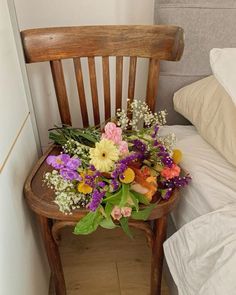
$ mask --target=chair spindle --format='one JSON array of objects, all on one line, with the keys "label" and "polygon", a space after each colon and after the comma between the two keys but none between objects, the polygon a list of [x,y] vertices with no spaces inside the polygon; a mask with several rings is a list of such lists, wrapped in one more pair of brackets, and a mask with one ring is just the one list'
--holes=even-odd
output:
[{"label": "chair spindle", "polygon": [[160,68],[160,61],[157,59],[151,58],[149,62],[148,83],[147,81],[147,84],[146,101],[150,108],[153,113],[155,110],[155,104],[157,95],[158,85],[159,76]]},{"label": "chair spindle", "polygon": [[128,97],[130,100],[130,102],[132,102],[134,98],[135,86],[136,70],[137,61],[137,57],[130,57],[129,72],[129,76],[128,93]]},{"label": "chair spindle", "polygon": [[62,64],[61,60],[53,60],[55,61],[50,61],[50,65],[56,94],[61,121],[62,123],[67,125],[71,125],[71,119],[69,106],[67,94],[66,89],[65,81],[64,77]]},{"label": "chair spindle", "polygon": [[74,66],[76,78],[77,86],[79,97],[81,110],[83,125],[83,127],[88,127],[89,125],[88,115],[87,108],[85,93],[84,87],[83,76],[82,71],[81,62],[80,58],[74,58]]},{"label": "chair spindle", "polygon": [[116,59],[116,110],[122,107],[122,83],[123,65],[123,56],[117,56]]},{"label": "chair spindle", "polygon": [[103,75],[104,96],[105,116],[105,120],[109,119],[111,116],[111,110],[110,93],[110,80],[109,63],[109,57],[107,56],[103,57],[102,57]]},{"label": "chair spindle", "polygon": [[100,117],[99,110],[98,97],[97,82],[96,75],[95,62],[95,58],[93,57],[88,57],[88,62],[90,79],[91,93],[92,94],[93,106],[94,124],[97,125],[100,123]]}]

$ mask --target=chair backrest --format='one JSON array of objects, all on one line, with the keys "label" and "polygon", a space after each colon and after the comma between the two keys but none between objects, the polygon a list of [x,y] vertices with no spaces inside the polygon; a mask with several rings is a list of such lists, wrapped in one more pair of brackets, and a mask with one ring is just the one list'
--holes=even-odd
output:
[{"label": "chair backrest", "polygon": [[122,107],[123,57],[130,57],[129,64],[128,93],[127,97],[132,100],[134,96],[136,72],[137,58],[149,58],[149,66],[146,93],[146,100],[151,110],[155,110],[155,102],[157,95],[158,82],[160,66],[160,60],[176,61],[180,59],[184,48],[183,35],[183,30],[179,27],[175,26],[145,25],[125,25],[121,26],[93,26],[71,27],[45,28],[25,30],[21,32],[22,39],[26,63],[50,61],[51,70],[55,88],[61,120],[63,124],[71,125],[71,118],[62,64],[62,59],[73,59],[79,98],[80,102],[83,125],[87,127],[89,123],[81,63],[81,58],[87,57],[93,106],[93,114],[95,126],[100,123],[98,91],[96,73],[95,57],[102,57],[103,80],[105,115],[106,121],[111,115],[111,105],[109,60],[109,56],[116,57],[116,62],[115,103],[116,109]]}]

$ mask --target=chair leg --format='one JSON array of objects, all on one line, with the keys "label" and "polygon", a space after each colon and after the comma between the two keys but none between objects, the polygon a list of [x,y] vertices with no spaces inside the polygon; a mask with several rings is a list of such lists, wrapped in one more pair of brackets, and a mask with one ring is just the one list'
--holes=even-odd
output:
[{"label": "chair leg", "polygon": [[66,289],[65,282],[62,265],[61,261],[58,247],[52,235],[52,220],[42,216],[38,216],[38,220],[40,225],[43,239],[48,259],[49,264],[51,269],[53,281],[54,281],[56,295],[66,295]]},{"label": "chair leg", "polygon": [[162,275],[163,259],[164,255],[163,248],[163,244],[166,238],[167,224],[167,218],[168,217],[164,216],[154,221],[154,238],[152,250],[151,272],[151,295],[160,295],[161,293],[161,285]]}]

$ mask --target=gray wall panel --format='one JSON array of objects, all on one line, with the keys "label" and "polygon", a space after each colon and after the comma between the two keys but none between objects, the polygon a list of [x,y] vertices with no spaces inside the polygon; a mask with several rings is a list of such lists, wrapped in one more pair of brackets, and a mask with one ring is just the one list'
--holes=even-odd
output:
[{"label": "gray wall panel", "polygon": [[167,121],[168,125],[178,124],[182,124],[186,125],[190,124],[189,122],[178,113],[174,111],[173,104],[173,94],[176,90],[181,88],[199,79],[199,77],[193,76],[176,76],[166,75],[162,75],[160,76],[158,92],[157,107],[158,110],[167,110],[168,114]]},{"label": "gray wall panel", "polygon": [[236,0],[223,1],[219,0],[188,0],[157,0],[155,4],[155,14],[154,21],[158,24],[172,24],[181,26],[185,32],[185,48],[183,56],[180,62],[175,63],[167,62],[162,62],[161,67],[161,71],[160,88],[158,96],[158,105],[161,106],[167,105],[171,123],[183,124],[187,123],[180,115],[176,116],[176,114],[171,107],[174,92],[184,86],[192,82],[211,74],[209,59],[209,52],[211,48],[218,47],[236,47]]},{"label": "gray wall panel", "polygon": [[156,0],[156,5],[160,7],[185,7],[183,8],[192,7],[211,8],[236,8],[236,5],[235,0]]},{"label": "gray wall panel", "polygon": [[192,8],[188,9],[176,8],[174,10],[174,18],[172,13],[173,9],[164,8],[160,8],[158,12],[158,23],[163,24],[175,24],[184,28],[185,32],[185,50],[181,61],[177,64],[165,63],[162,68],[162,71],[173,74],[194,75],[207,75],[211,73],[209,61],[209,52],[212,47],[236,47],[236,10],[207,9]]}]

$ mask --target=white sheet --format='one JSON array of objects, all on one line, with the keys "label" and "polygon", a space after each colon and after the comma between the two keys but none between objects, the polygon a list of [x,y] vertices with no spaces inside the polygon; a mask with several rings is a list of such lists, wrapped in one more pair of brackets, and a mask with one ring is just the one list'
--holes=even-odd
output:
[{"label": "white sheet", "polygon": [[175,282],[178,287],[179,295],[231,295],[236,294],[236,202],[235,202],[217,211],[207,214],[196,219],[182,227],[179,231],[170,237],[164,244],[164,248],[166,259]]},{"label": "white sheet", "polygon": [[172,218],[177,229],[181,228],[185,224],[202,215],[208,213],[234,201],[236,202],[236,168],[228,162],[210,145],[198,134],[194,126],[167,126],[162,129],[163,134],[170,132],[176,133],[177,139],[177,147],[183,151],[183,158],[181,165],[185,170],[189,171],[192,177],[191,185],[181,191],[181,200],[172,214]]}]

